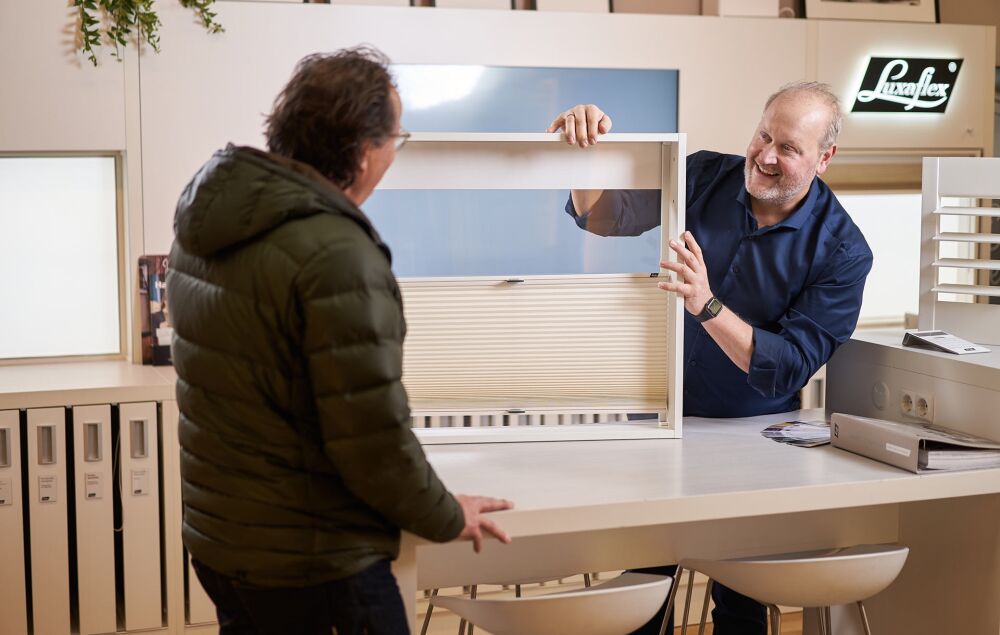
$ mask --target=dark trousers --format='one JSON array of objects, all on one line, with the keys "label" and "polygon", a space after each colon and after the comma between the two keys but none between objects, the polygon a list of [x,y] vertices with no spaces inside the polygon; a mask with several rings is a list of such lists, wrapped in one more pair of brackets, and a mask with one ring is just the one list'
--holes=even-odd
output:
[{"label": "dark trousers", "polygon": [[[712,596],[715,606],[712,612],[714,635],[767,635],[766,609],[763,605],[715,582],[712,587]],[[659,635],[666,609],[666,600],[655,616],[638,630],[634,631],[631,635]],[[675,577],[677,567],[674,565],[657,567],[635,569],[632,571]],[[696,622],[700,619],[701,607],[691,607],[690,622]],[[667,631],[668,635],[673,635],[673,621],[671,616]],[[675,599],[675,605],[683,606],[684,598],[678,595]]]},{"label": "dark trousers", "polygon": [[248,586],[216,572],[197,561],[193,562],[198,578],[216,607],[221,635],[378,635],[409,635],[405,610],[396,581],[391,572],[389,561],[384,560],[355,575],[316,586],[300,588],[265,588]]}]

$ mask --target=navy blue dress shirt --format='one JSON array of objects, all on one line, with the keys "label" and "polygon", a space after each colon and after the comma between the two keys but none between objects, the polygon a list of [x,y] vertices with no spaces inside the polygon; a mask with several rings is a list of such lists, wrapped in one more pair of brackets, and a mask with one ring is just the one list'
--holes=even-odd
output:
[{"label": "navy blue dress shirt", "polygon": [[[825,183],[816,177],[800,207],[780,223],[759,229],[744,182],[744,157],[704,151],[688,156],[686,226],[703,250],[710,286],[716,297],[753,328],[753,349],[748,374],[737,367],[691,314],[685,312],[684,387],[684,415],[714,417],[742,417],[796,410],[799,406],[798,391],[854,331],[860,311],[865,280],[874,259],[861,232]],[[589,213],[577,217],[571,199],[566,209],[581,228],[602,235],[638,235],[660,224],[660,190],[623,190],[606,192]]]}]

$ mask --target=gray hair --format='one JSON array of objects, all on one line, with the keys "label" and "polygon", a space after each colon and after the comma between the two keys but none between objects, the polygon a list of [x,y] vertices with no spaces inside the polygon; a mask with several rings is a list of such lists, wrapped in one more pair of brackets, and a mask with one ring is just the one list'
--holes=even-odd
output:
[{"label": "gray hair", "polygon": [[826,105],[829,111],[829,122],[825,133],[820,143],[820,151],[824,152],[834,145],[841,130],[843,118],[840,100],[828,84],[814,81],[797,81],[786,84],[768,98],[765,104],[765,111],[777,98],[796,93],[805,93],[817,99]]}]

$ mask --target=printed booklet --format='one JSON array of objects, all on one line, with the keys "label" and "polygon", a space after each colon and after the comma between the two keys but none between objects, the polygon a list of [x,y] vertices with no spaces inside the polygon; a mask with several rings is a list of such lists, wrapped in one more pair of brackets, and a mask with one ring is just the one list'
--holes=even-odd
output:
[{"label": "printed booklet", "polygon": [[139,304],[141,316],[141,343],[143,364],[162,365],[171,365],[170,347],[173,331],[169,318],[169,310],[166,294],[166,277],[168,266],[168,258],[164,255],[144,255],[139,258]]}]

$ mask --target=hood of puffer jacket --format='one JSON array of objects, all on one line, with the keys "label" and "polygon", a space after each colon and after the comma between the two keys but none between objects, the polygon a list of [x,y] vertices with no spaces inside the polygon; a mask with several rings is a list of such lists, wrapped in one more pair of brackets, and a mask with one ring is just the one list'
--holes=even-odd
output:
[{"label": "hood of puffer jacket", "polygon": [[238,147],[231,144],[213,155],[188,183],[178,201],[174,222],[175,238],[187,253],[200,257],[208,257],[257,237],[288,221],[321,213],[332,213],[349,217],[365,230],[391,261],[390,253],[365,214],[346,197],[340,189],[309,165],[250,147]]}]

